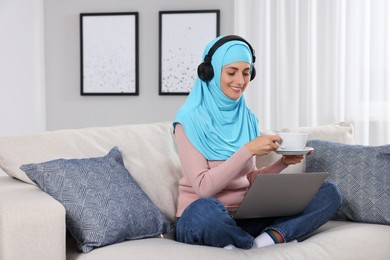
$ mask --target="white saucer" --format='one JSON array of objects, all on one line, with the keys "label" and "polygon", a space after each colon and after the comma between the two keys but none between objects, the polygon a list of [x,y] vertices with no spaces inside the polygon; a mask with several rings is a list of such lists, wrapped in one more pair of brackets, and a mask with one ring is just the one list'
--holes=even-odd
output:
[{"label": "white saucer", "polygon": [[274,151],[278,154],[287,155],[305,155],[309,153],[309,152],[314,150],[314,148],[310,147],[306,147],[302,150],[295,151],[289,150],[276,150]]}]

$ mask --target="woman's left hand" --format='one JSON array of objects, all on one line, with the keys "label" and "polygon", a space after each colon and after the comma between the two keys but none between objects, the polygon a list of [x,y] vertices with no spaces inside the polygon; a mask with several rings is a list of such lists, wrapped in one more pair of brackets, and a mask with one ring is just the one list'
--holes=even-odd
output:
[{"label": "woman's left hand", "polygon": [[283,155],[282,160],[283,163],[287,165],[293,165],[301,162],[304,158],[304,156],[302,155]]},{"label": "woman's left hand", "polygon": [[[283,163],[287,165],[293,165],[299,163],[304,159],[304,155],[283,155],[282,160]],[[311,155],[312,153],[312,151],[311,151],[306,155]]]}]

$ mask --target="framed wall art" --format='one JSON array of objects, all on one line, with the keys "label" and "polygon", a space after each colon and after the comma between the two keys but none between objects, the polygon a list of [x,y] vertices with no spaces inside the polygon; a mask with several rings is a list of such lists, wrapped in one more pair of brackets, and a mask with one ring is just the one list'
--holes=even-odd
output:
[{"label": "framed wall art", "polygon": [[128,12],[124,13],[80,13],[81,79],[81,95],[138,95],[139,91],[138,88],[139,83],[138,76],[138,61],[139,57],[138,50],[138,12]]},{"label": "framed wall art", "polygon": [[194,11],[159,11],[159,50],[160,54],[159,61],[159,95],[188,95],[196,78],[197,68],[200,63],[204,47],[209,42],[219,35],[220,19],[220,10],[198,10]]}]

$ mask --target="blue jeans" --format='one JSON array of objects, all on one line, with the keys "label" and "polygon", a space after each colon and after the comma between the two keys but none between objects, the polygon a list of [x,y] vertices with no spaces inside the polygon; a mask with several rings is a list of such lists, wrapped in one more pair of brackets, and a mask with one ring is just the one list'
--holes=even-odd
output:
[{"label": "blue jeans", "polygon": [[245,219],[236,219],[232,218],[223,204],[215,198],[202,198],[195,201],[186,208],[180,218],[177,218],[176,227],[176,240],[183,243],[218,247],[222,247],[231,244],[239,248],[248,249],[252,247],[254,238],[264,231],[271,229],[278,231],[286,242],[302,238],[311,233],[325,223],[334,215],[341,205],[341,193],[333,183],[325,181],[318,192],[303,213],[294,216],[273,218]]}]

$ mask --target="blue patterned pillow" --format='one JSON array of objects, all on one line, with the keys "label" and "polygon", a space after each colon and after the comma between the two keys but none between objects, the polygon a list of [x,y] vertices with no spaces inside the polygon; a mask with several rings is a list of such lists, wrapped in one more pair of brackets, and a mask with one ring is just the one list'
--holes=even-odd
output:
[{"label": "blue patterned pillow", "polygon": [[173,227],[165,217],[138,185],[124,166],[122,156],[118,148],[114,147],[106,156],[96,158],[74,159],[59,159],[43,163],[22,165],[21,169],[44,191],[60,202],[65,207],[67,228],[76,240],[79,250],[86,253],[98,247],[124,241],[155,236],[173,231]]},{"label": "blue patterned pillow", "polygon": [[349,145],[319,140],[312,140],[307,142],[307,146],[314,148],[314,153],[306,158],[306,172],[327,171],[331,174],[328,178],[333,180],[340,189],[343,195],[343,202],[341,207],[334,217],[337,220],[350,220],[358,222],[385,224],[390,224],[390,209],[389,205],[390,199],[390,145],[376,146]]}]

